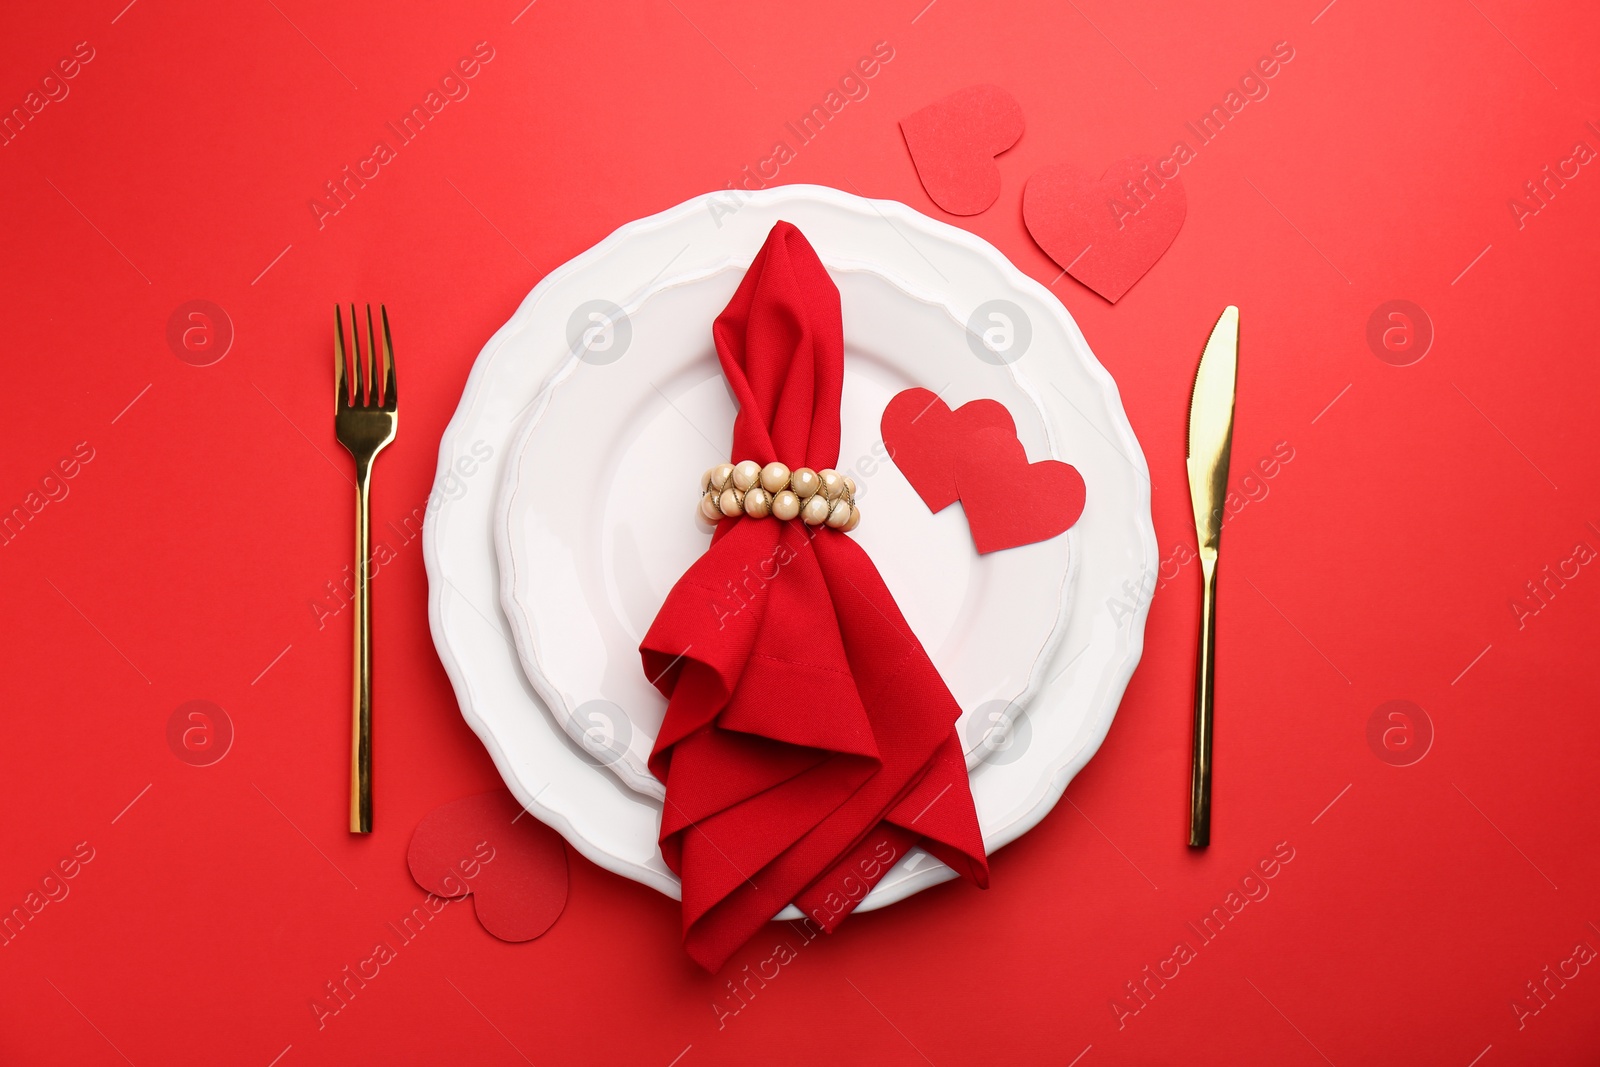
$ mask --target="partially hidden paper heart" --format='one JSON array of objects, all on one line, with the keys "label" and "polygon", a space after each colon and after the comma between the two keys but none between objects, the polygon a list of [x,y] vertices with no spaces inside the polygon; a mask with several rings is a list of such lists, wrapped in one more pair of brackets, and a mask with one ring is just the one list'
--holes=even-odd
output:
[{"label": "partially hidden paper heart", "polygon": [[886,407],[879,425],[886,448],[894,462],[933,513],[960,499],[977,552],[983,554],[1049,539],[1068,530],[1082,514],[1086,498],[1085,483],[1072,465],[1052,459],[1029,463],[1009,412],[1001,403],[986,399],[974,400],[952,411],[937,395],[926,389],[912,388],[897,394]]},{"label": "partially hidden paper heart", "polygon": [[936,206],[955,215],[976,215],[994,204],[1001,190],[1001,174],[993,158],[1014,146],[1025,128],[1021,107],[1007,91],[995,85],[979,85],[961,89],[900,120],[901,130],[921,182]]},{"label": "partially hidden paper heart", "polygon": [[1132,156],[1113,164],[1097,179],[1067,163],[1044,168],[1031,175],[1023,194],[1023,219],[1034,240],[1066,272],[1114,304],[1166,253],[1185,221],[1187,206],[1181,176],[1167,178],[1158,171],[1160,161],[1148,156]]},{"label": "partially hidden paper heart", "polygon": [[906,389],[892,398],[881,417],[880,428],[886,447],[897,466],[932,512],[938,512],[958,500],[957,472],[966,456],[965,439],[985,429],[993,429],[1015,436],[1014,423],[1004,404],[988,399],[974,400],[953,411],[928,389]]},{"label": "partially hidden paper heart", "polygon": [[461,899],[471,894],[479,923],[492,935],[507,942],[523,942],[539,937],[552,926],[563,910],[568,896],[569,875],[564,842],[556,832],[523,811],[517,800],[504,789],[448,802],[428,814],[415,829],[406,857],[412,877],[421,888],[442,898]]}]

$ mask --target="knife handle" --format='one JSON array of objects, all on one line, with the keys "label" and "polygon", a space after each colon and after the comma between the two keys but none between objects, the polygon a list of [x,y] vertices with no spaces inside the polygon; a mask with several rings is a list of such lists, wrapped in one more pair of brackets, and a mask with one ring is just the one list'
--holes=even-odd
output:
[{"label": "knife handle", "polygon": [[1196,689],[1192,759],[1190,823],[1188,845],[1195,847],[1208,847],[1210,839],[1212,747],[1214,696],[1216,571],[1217,556],[1214,548],[1208,552],[1202,551],[1203,594],[1196,676]]}]

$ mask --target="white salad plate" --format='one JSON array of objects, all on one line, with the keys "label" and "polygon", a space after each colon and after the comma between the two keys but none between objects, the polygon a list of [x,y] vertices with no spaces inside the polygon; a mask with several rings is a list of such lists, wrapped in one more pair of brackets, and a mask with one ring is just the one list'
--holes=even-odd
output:
[{"label": "white salad plate", "polygon": [[[736,409],[712,344],[711,327],[745,272],[726,266],[708,275],[658,283],[634,306],[619,308],[579,332],[572,352],[533,406],[509,448],[496,525],[502,603],[526,675],[539,698],[573,738],[633,789],[660,800],[665,789],[646,767],[667,703],[643,672],[638,646],[673,584],[705,552],[713,528],[698,517],[700,471],[727,458]],[[984,396],[1000,401],[1013,414],[1020,440],[1034,458],[1053,454],[1044,410],[1011,364],[973,354],[966,325],[946,306],[917,298],[871,270],[835,270],[846,336],[840,470],[854,477],[864,522],[852,535],[867,551],[964,713],[959,727],[970,768],[991,754],[991,713],[1023,711],[1044,679],[1069,609],[1073,533],[980,557],[958,508],[933,515],[891,462],[878,429],[889,399],[906,388],[924,385],[953,407]],[[737,587],[707,611],[741,611]]]},{"label": "white salad plate", "polygon": [[[785,186],[750,194],[713,193],[628,225],[543,279],[480,353],[441,445],[437,489],[423,536],[434,640],[463,712],[519,801],[595,863],[677,898],[679,885],[656,848],[662,802],[623,781],[625,757],[648,754],[649,708],[632,705],[622,716],[629,743],[616,747],[618,722],[583,722],[601,699],[620,706],[611,683],[639,670],[636,643],[685,560],[669,554],[703,550],[706,531],[692,519],[697,477],[727,446],[732,407],[702,364],[712,321],[777,220],[800,227],[842,289],[846,331],[845,470],[869,455],[877,470],[863,482],[861,538],[876,562],[940,669],[958,670],[961,635],[986,596],[1014,597],[1003,557],[1064,551],[1067,569],[1043,574],[1058,614],[1049,631],[1027,630],[1037,645],[1024,680],[992,678],[993,703],[979,685],[963,692],[964,748],[979,751],[969,779],[986,848],[991,853],[1037,825],[1103,740],[1142,650],[1144,622],[1158,564],[1147,467],[1112,381],[1061,304],[987,242],[901,205],[813,186]],[[934,517],[897,504],[915,499],[895,467],[870,451],[882,405],[899,387],[944,385],[874,327],[877,314],[905,314],[939,340],[928,364],[991,377],[982,393],[944,393],[953,406],[976,395],[994,396],[1010,407],[1031,460],[1055,457],[1078,467],[1088,501],[1073,531],[1052,543],[975,557],[959,504]],[[644,362],[672,352],[684,374],[655,377],[658,408],[630,384],[617,403],[634,414],[605,455],[543,457],[537,437],[566,404],[552,402],[568,384],[632,366],[652,382]],[[527,680],[518,643],[531,653],[531,673],[557,670],[543,643],[564,619],[575,632],[589,620],[631,635],[631,660],[599,639],[577,668],[600,670],[598,692]],[[536,587],[503,577],[496,542],[521,566],[540,538],[588,553],[590,571],[571,559],[568,595],[583,598],[582,616],[526,598]],[[565,541],[538,526],[543,509],[520,498],[543,463],[610,464],[588,497],[573,506]],[[897,522],[914,525],[932,554],[962,542],[970,557],[951,583],[961,592],[923,590],[929,579],[898,560]],[[921,849],[910,851],[860,904],[870,911],[955,876]],[[634,477],[660,482],[647,495],[661,525],[621,515]],[[652,442],[666,455],[694,456],[687,473],[657,465]],[[566,731],[576,718],[585,742],[609,730],[610,747],[577,742]],[[640,333],[610,358],[619,323]],[[998,349],[955,344],[996,330]],[[599,545],[571,541],[584,528],[601,534]],[[684,322],[681,338],[661,327]]]}]

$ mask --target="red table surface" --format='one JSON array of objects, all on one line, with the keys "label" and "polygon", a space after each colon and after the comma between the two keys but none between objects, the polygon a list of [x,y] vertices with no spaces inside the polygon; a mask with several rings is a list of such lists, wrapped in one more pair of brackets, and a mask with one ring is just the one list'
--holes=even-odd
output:
[{"label": "red table surface", "polygon": [[[10,8],[0,19],[5,328],[0,507],[28,509],[1,544],[6,706],[0,755],[0,913],[22,905],[63,862],[76,874],[0,948],[0,1062],[7,1064],[619,1063],[1476,1064],[1592,1064],[1600,1043],[1600,871],[1594,621],[1600,597],[1595,338],[1600,129],[1600,9],[1578,3],[1307,1],[1291,4],[810,3],[758,11],[724,0],[332,6],[285,0],[227,6],[109,0]],[[496,786],[497,772],[460,714],[429,637],[421,543],[396,536],[377,580],[377,833],[345,832],[350,613],[320,619],[315,605],[350,562],[351,484],[330,420],[329,304],[382,299],[394,317],[405,403],[399,439],[377,465],[373,524],[386,532],[428,498],[441,435],[479,348],[540,278],[623,223],[741,179],[881,41],[893,57],[776,178],[899,200],[979,233],[1060,296],[1115,379],[1149,462],[1163,570],[1139,666],[1104,746],[1037,829],[993,857],[993,889],[943,885],[806,945],[765,984],[747,979],[792,932],[776,926],[711,978],[680,951],[676,904],[574,856],[567,912],[542,940],[505,945],[454,906],[331,1016],[312,1004],[423,898],[403,863],[412,828],[438,804]],[[1234,464],[1237,500],[1221,569],[1214,845],[1184,847],[1198,580],[1182,450],[1190,383],[1208,329],[1229,302],[1244,316]],[[1165,155],[1187,140],[1188,220],[1165,258],[1114,307],[1061,273],[1026,235],[1019,206],[1028,175],[1058,161],[1097,171],[1132,152]],[[995,207],[970,219],[942,216],[920,187],[896,122],[947,92],[982,81],[1007,87],[1027,115]],[[235,733],[225,758],[203,767],[176,758],[167,721],[191,699],[220,705]],[[201,298],[222,308],[235,334],[224,359],[195,367],[167,339],[169,317]],[[1368,342],[1368,319],[1388,300],[1411,300],[1432,325],[1426,357],[1401,367]],[[1188,129],[1278,45],[1293,55],[1210,143]],[[476,51],[477,72],[410,143],[389,128]],[[382,139],[394,154],[334,211],[309,206]],[[1413,702],[1410,720],[1371,720],[1394,700]]]}]

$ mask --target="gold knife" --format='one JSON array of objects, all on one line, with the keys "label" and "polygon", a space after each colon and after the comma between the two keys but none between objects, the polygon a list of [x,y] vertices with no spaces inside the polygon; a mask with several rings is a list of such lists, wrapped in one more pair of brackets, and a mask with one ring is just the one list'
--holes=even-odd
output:
[{"label": "gold knife", "polygon": [[1192,393],[1187,446],[1187,466],[1203,576],[1203,599],[1197,660],[1189,846],[1209,846],[1214,692],[1216,571],[1228,478],[1235,399],[1239,311],[1229,305],[1216,323],[1201,358]]}]

